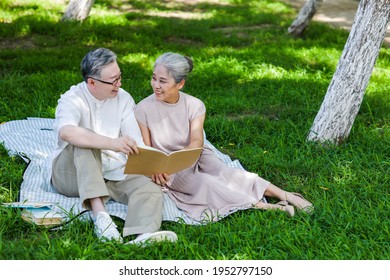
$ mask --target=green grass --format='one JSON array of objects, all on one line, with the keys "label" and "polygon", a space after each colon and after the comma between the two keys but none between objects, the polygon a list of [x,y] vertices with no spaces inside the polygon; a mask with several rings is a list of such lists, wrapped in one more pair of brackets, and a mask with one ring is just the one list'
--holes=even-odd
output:
[{"label": "green grass", "polygon": [[[312,22],[301,39],[293,39],[285,32],[297,13],[291,7],[280,2],[268,0],[226,0],[188,4],[183,1],[120,1],[96,0],[89,18],[81,23],[60,21],[67,1],[1,0],[0,8],[0,123],[30,117],[53,117],[58,97],[72,85],[82,80],[79,71],[80,60],[90,49],[103,46],[116,51],[124,75],[123,88],[130,92],[137,102],[151,93],[150,83],[151,65],[156,57],[166,51],[179,52],[194,57],[195,67],[184,91],[203,99],[207,107],[206,133],[209,140],[223,152],[240,161],[246,169],[255,172],[284,189],[301,193],[314,202],[316,208],[313,216],[299,214],[292,218],[278,212],[253,210],[241,211],[229,216],[221,221],[203,226],[193,226],[172,222],[163,222],[163,229],[174,230],[178,235],[180,240],[176,244],[162,243],[142,248],[111,243],[99,243],[94,236],[91,223],[78,220],[60,231],[51,231],[29,225],[20,218],[20,212],[0,207],[0,259],[87,259],[92,260],[105,259],[212,259],[216,260],[283,259],[333,259],[337,260],[390,259],[389,247],[390,125],[390,49],[382,47],[361,107],[347,142],[339,146],[326,148],[306,141],[306,136],[325,94],[348,36],[347,32]],[[15,202],[26,164],[19,158],[10,157],[4,147],[0,145],[0,202]],[[118,220],[119,227],[123,227],[123,221]]]}]

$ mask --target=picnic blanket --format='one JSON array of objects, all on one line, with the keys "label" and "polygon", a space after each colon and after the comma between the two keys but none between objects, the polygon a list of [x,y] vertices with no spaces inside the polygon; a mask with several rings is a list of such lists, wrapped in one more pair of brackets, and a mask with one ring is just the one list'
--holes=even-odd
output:
[{"label": "picnic blanket", "polygon": [[[48,166],[51,153],[54,148],[55,142],[55,136],[52,128],[54,123],[54,119],[44,118],[29,118],[22,120],[17,120],[4,123],[0,125],[0,143],[7,149],[9,156],[19,156],[28,164],[24,172],[19,194],[19,201],[38,202],[50,202],[54,204],[58,211],[63,211],[75,215],[84,210],[81,205],[79,198],[73,197],[68,197],[58,193],[51,185]],[[174,204],[167,194],[164,194],[163,209],[163,221],[181,221],[187,224],[200,224],[200,222],[196,221],[189,217]],[[118,217],[124,220],[127,212],[127,205],[110,200],[106,206],[107,212],[111,215]],[[233,160],[227,155],[222,153],[217,149],[206,139],[205,144],[212,148],[221,160],[227,164],[235,168],[243,168],[238,160]],[[90,219],[89,215],[83,215]],[[230,214],[236,211],[232,211]]]}]

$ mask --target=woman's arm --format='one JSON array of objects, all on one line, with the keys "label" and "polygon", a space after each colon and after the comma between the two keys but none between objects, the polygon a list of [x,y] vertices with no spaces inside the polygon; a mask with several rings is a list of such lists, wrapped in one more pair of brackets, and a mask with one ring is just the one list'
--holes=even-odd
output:
[{"label": "woman's arm", "polygon": [[150,132],[149,128],[139,122],[138,123],[138,124],[140,128],[143,140],[145,144],[145,145],[150,146],[151,146],[151,139]]},{"label": "woman's arm", "polygon": [[203,147],[204,143],[204,135],[203,131],[205,118],[205,114],[202,114],[191,121],[190,128],[190,143],[185,149],[195,148],[199,148]]}]

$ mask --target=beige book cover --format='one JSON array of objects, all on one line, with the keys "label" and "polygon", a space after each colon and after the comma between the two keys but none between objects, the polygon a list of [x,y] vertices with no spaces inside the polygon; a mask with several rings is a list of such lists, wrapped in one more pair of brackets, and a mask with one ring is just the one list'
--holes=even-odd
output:
[{"label": "beige book cover", "polygon": [[157,149],[150,147],[138,147],[139,151],[139,154],[133,155],[129,155],[125,168],[124,174],[140,174],[148,176],[155,174],[161,174],[165,173],[169,174],[173,174],[190,167],[197,161],[201,153],[202,148],[198,148],[175,151],[169,154]]}]

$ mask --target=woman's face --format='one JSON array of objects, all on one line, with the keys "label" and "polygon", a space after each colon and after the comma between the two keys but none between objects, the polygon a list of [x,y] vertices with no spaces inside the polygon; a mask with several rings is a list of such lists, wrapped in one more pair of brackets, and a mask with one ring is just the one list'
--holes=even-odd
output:
[{"label": "woman's face", "polygon": [[169,74],[167,68],[161,65],[157,65],[154,70],[153,75],[151,81],[151,85],[157,100],[163,101],[169,103],[176,103],[179,99],[179,93],[180,89],[184,86],[185,81],[183,80],[177,84],[175,81]]}]

